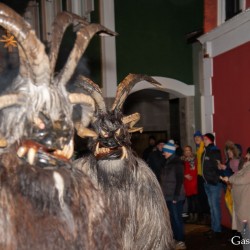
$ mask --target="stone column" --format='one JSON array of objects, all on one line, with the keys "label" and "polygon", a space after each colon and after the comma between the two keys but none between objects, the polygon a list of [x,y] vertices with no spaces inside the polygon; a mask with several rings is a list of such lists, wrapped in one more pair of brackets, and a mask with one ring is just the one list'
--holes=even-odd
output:
[{"label": "stone column", "polygon": [[183,98],[180,98],[179,106],[180,108],[180,134],[181,146],[190,145],[194,148],[195,144],[194,146],[193,136],[195,128],[194,109],[194,97],[187,97]]}]

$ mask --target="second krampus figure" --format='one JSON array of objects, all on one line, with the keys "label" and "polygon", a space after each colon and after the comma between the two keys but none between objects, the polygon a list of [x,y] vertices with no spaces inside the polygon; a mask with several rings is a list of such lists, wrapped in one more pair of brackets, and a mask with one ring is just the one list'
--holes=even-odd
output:
[{"label": "second krampus figure", "polygon": [[[138,112],[129,116],[124,116],[121,111],[122,106],[131,88],[138,82],[145,80],[156,86],[161,85],[152,78],[148,76],[130,74],[119,84],[115,101],[112,108],[108,112],[99,87],[89,79],[82,77],[77,84],[79,88],[84,90],[94,98],[96,105],[95,112],[91,122],[91,128],[95,133],[90,141],[90,149],[93,153],[88,156],[75,161],[74,165],[88,174],[103,191],[109,204],[117,220],[116,224],[119,237],[121,239],[122,249],[127,250],[135,249],[138,250],[160,250],[173,248],[173,241],[171,225],[167,207],[159,184],[155,176],[146,163],[134,154],[130,146],[130,133],[143,129],[132,127],[139,118]],[[78,134],[83,137],[88,136],[90,132],[78,124]]]}]

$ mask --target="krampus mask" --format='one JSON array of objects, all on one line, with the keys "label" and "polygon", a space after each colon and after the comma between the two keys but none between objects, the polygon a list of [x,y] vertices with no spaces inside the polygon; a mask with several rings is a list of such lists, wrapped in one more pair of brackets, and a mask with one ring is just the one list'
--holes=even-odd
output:
[{"label": "krampus mask", "polygon": [[[143,128],[133,127],[140,117],[138,113],[127,116],[122,115],[122,106],[129,92],[136,83],[145,80],[157,87],[161,85],[151,77],[144,75],[129,74],[118,86],[116,97],[112,107],[108,112],[99,87],[90,80],[84,77],[80,78],[77,84],[79,88],[85,91],[91,95],[95,101],[95,112],[91,122],[91,129],[95,132],[90,142],[90,148],[93,153],[75,161],[74,166],[86,172],[99,187],[104,190],[105,198],[113,212],[116,219],[116,227],[118,238],[121,242],[123,250],[128,250],[132,249],[141,250],[153,250],[172,249],[173,243],[172,232],[167,207],[159,184],[154,174],[149,168],[146,163],[134,154],[130,145],[130,132],[141,131]],[[90,135],[90,130],[83,127],[79,124],[75,124],[79,135],[83,137]]]},{"label": "krampus mask", "polygon": [[[77,16],[71,13],[63,12],[58,15],[54,23],[53,29],[51,46],[49,55],[46,54],[44,46],[36,36],[29,24],[15,12],[3,4],[0,4],[0,25],[6,29],[14,35],[18,43],[20,63],[20,69],[18,75],[5,95],[0,97],[1,120],[0,129],[1,138],[0,143],[2,147],[7,147],[17,142],[17,154],[21,157],[27,159],[30,164],[38,163],[42,166],[48,164],[57,165],[62,160],[66,160],[72,157],[73,149],[73,123],[71,117],[73,105],[77,103],[85,105],[85,110],[93,106],[93,101],[90,97],[83,94],[67,93],[65,86],[73,74],[75,69],[91,38],[97,33],[112,35],[116,34],[98,24],[91,24]],[[76,41],[65,65],[61,71],[55,74],[55,69],[58,53],[63,35],[66,29],[69,25],[73,25],[76,32]],[[81,122],[84,126],[89,123],[89,118],[83,115]]]},{"label": "krampus mask", "polygon": [[[134,125],[140,118],[140,113],[135,113],[126,117],[122,113],[122,106],[130,91],[136,83],[144,80],[159,88],[162,85],[151,77],[145,75],[133,74],[129,74],[118,86],[116,97],[111,110],[107,110],[100,88],[88,78],[81,76],[77,82],[77,86],[85,91],[92,96],[95,101],[96,107],[96,111],[91,121],[92,129],[96,132],[91,135],[94,137],[90,145],[90,147],[98,160],[113,160],[128,158],[127,149],[130,145],[130,133],[144,130],[140,127],[134,127]],[[88,136],[90,131],[81,127],[78,123],[76,127],[80,136],[83,137]]]}]

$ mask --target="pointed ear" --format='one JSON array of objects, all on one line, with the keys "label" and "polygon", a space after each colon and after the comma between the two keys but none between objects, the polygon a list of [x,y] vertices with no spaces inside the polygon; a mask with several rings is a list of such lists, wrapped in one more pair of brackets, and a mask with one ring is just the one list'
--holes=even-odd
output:
[{"label": "pointed ear", "polygon": [[87,128],[80,124],[82,123],[78,122],[75,125],[75,126],[78,136],[82,137],[80,138],[91,137],[98,137],[98,136],[95,131],[92,130]]},{"label": "pointed ear", "polygon": [[126,116],[123,117],[122,120],[123,123],[128,125],[129,126],[128,131],[130,133],[131,133],[135,132],[140,131],[141,134],[143,130],[143,128],[141,127],[134,127],[134,125],[138,122],[140,118],[140,114],[139,113],[136,113]]}]

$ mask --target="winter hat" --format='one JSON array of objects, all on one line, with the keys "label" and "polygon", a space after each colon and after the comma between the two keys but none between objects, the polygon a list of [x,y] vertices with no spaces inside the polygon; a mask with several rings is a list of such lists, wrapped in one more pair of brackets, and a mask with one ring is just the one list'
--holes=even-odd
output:
[{"label": "winter hat", "polygon": [[211,133],[207,133],[204,135],[202,136],[205,137],[209,139],[213,144],[215,139],[215,138],[213,134]]},{"label": "winter hat", "polygon": [[200,136],[198,137],[203,137],[202,133],[198,130],[194,133],[193,137]]},{"label": "winter hat", "polygon": [[165,143],[162,150],[163,152],[167,152],[173,154],[175,153],[176,148],[174,144],[173,140],[168,141],[166,144]]}]

